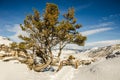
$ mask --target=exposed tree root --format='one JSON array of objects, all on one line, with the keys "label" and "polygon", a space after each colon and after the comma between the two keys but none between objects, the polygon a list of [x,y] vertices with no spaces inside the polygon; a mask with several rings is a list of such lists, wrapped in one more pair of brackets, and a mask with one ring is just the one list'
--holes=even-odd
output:
[{"label": "exposed tree root", "polygon": [[63,60],[61,61],[59,66],[58,67],[57,71],[58,73],[59,69],[60,71],[63,66],[68,66],[66,65],[71,66],[72,66],[76,69],[77,69],[79,65],[87,65],[91,64],[91,63],[96,61],[96,59],[86,60],[79,60],[74,57],[75,56],[70,55],[67,60]]}]

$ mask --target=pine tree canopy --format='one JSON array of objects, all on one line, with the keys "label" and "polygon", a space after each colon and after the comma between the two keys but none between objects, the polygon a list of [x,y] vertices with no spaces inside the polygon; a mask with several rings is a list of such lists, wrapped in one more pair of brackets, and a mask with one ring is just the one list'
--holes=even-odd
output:
[{"label": "pine tree canopy", "polygon": [[21,29],[27,33],[28,33],[28,36],[20,35],[19,38],[20,38],[24,41],[20,44],[19,43],[19,48],[23,49],[35,49],[32,51],[36,51],[33,53],[38,53],[43,55],[39,56],[42,58],[46,58],[43,60],[47,60],[49,56],[51,58],[53,57],[51,49],[57,45],[59,45],[59,49],[60,51],[59,55],[61,54],[61,50],[67,45],[65,44],[71,44],[69,43],[76,44],[81,46],[85,46],[84,45],[86,38],[86,37],[81,35],[77,30],[81,28],[83,26],[80,24],[76,24],[77,20],[74,15],[75,11],[74,12],[74,8],[69,8],[67,12],[64,15],[63,13],[63,18],[62,20],[58,20],[59,18],[59,13],[60,13],[57,5],[52,3],[47,3],[43,14],[41,16],[39,11],[35,9],[33,10],[35,14],[27,15],[24,21],[24,24],[20,24]]}]

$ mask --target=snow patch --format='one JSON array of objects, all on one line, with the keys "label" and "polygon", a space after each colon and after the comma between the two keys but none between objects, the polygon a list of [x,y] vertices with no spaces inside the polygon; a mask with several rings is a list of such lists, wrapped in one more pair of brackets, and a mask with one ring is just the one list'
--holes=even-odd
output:
[{"label": "snow patch", "polygon": [[8,47],[10,43],[11,43],[13,42],[8,39],[8,38],[0,36],[0,45],[3,44],[7,45]]},{"label": "snow patch", "polygon": [[53,75],[52,75],[50,80],[73,80],[74,74],[74,69],[69,66],[65,66],[67,67],[63,67],[62,70],[61,70]]}]

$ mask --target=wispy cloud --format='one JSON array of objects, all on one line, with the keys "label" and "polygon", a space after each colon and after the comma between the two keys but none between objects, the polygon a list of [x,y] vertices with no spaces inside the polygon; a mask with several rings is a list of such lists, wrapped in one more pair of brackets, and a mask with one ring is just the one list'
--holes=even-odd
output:
[{"label": "wispy cloud", "polygon": [[104,17],[102,17],[102,20],[106,21],[112,19],[120,17],[120,13],[118,14],[112,14],[108,16]]},{"label": "wispy cloud", "polygon": [[[84,49],[96,47],[101,47],[113,45],[118,44],[120,44],[120,40],[119,39],[117,40],[107,40],[103,41],[91,42],[85,44],[85,46],[79,46],[75,44],[69,44],[64,48],[67,49],[83,49],[84,47]],[[73,46],[74,46],[74,47],[73,48]]]},{"label": "wispy cloud", "polygon": [[90,43],[86,43],[85,46],[87,48],[94,47],[98,47],[107,46],[115,44],[120,44],[120,40],[108,40],[104,41],[99,41]]},{"label": "wispy cloud", "polygon": [[88,26],[90,28],[98,28],[107,27],[115,24],[113,23],[115,22],[104,22],[96,25]]},{"label": "wispy cloud", "polygon": [[7,31],[12,32],[16,33],[15,34],[11,36],[9,36],[9,38],[16,42],[19,42],[23,40],[21,40],[17,37],[21,34],[22,35],[27,35],[27,33],[23,32],[21,29],[19,24],[15,24],[11,29],[10,26],[7,30]]},{"label": "wispy cloud", "polygon": [[98,33],[110,30],[112,30],[112,28],[99,28],[97,29],[89,30],[82,32],[81,31],[82,35],[89,36],[87,35],[92,35]]},{"label": "wispy cloud", "polygon": [[93,25],[85,26],[87,27],[87,31],[80,32],[83,34],[81,35],[89,36],[87,35],[92,35],[98,33],[110,30],[114,29],[110,27],[112,26],[116,23],[112,22],[104,22],[102,23],[101,23]]}]

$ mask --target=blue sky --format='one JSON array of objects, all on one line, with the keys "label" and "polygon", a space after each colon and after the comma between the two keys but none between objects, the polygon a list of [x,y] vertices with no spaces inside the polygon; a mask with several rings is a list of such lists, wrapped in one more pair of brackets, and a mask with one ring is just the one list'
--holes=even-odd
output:
[{"label": "blue sky", "polygon": [[83,26],[79,31],[84,35],[88,36],[87,45],[95,44],[96,45],[99,43],[103,44],[107,44],[107,42],[112,43],[119,43],[120,37],[120,0],[0,0],[0,36],[3,36],[8,37],[15,41],[19,41],[17,37],[18,34],[23,34],[19,27],[19,24],[23,23],[23,21],[26,15],[29,14],[33,13],[32,8],[35,8],[39,10],[41,14],[44,10],[45,6],[47,2],[57,4],[59,8],[61,14],[59,18],[61,19],[61,15],[65,12],[66,12],[68,8],[73,7],[75,8],[75,15],[77,19],[77,22],[82,24]]}]

